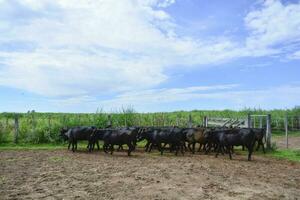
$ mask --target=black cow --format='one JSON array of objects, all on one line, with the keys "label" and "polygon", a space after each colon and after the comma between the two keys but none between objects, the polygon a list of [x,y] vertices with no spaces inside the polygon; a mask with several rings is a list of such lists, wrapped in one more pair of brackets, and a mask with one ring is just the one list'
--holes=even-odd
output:
[{"label": "black cow", "polygon": [[140,128],[122,128],[120,129],[108,130],[104,132],[103,139],[104,143],[103,148],[106,154],[107,153],[109,148],[112,155],[114,150],[114,145],[122,145],[126,144],[128,147],[128,156],[130,156],[132,151],[136,148],[135,147],[137,140],[139,129]]},{"label": "black cow", "polygon": [[[263,140],[265,137],[266,130],[263,128],[251,128],[251,129],[255,134],[255,140],[257,143],[256,151],[258,151],[260,147],[261,146],[262,146],[263,152],[264,153],[265,153],[265,149]],[[243,149],[244,151],[244,147],[243,145]]]},{"label": "black cow", "polygon": [[168,144],[170,146],[170,150],[175,150],[175,155],[177,155],[179,150],[181,150],[182,154],[184,154],[184,149],[185,135],[182,130],[182,129],[175,127],[169,127],[157,128],[149,127],[151,128],[146,128],[146,130],[142,131],[140,135],[142,139],[146,139],[147,143],[145,147],[146,151],[150,152],[152,150],[153,146],[156,146],[161,153],[161,155],[162,155],[166,145]]},{"label": "black cow", "polygon": [[[82,126],[84,127],[79,127],[71,128],[66,132],[64,132],[63,137],[68,139],[69,143],[68,149],[69,149],[71,144],[72,144],[72,150],[74,153],[76,149],[77,151],[77,142],[81,140],[85,140],[90,141],[93,131],[97,128],[95,127],[88,127]],[[89,142],[88,147],[89,149],[90,143],[90,142]],[[99,148],[99,144],[97,143],[98,148]]]},{"label": "black cow", "polygon": [[231,132],[231,133],[224,130],[207,132],[205,136],[207,140],[217,144],[218,145],[218,149],[216,154],[216,158],[224,146],[229,154],[230,159],[232,159],[231,150],[232,152],[232,146],[238,146],[243,145],[247,147],[248,151],[248,159],[250,162],[253,149],[253,147],[255,143],[255,134],[253,130],[249,129],[237,129]]}]

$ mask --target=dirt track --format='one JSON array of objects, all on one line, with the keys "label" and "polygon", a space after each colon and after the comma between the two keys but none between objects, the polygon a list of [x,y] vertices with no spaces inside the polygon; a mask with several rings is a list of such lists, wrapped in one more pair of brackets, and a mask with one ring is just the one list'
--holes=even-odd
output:
[{"label": "dirt track", "polygon": [[160,157],[157,153],[151,154],[134,152],[132,157],[127,157],[125,153],[119,152],[112,156],[99,152],[89,154],[85,152],[72,153],[66,150],[49,151],[42,150],[38,151],[0,151],[0,199],[104,199],[226,199],[300,199],[300,164],[291,162],[258,156],[254,156],[253,161],[248,162],[245,155],[235,155],[233,160],[229,160],[227,156],[216,158],[212,155],[191,155],[187,153],[184,157],[180,156],[176,157],[171,153]]}]

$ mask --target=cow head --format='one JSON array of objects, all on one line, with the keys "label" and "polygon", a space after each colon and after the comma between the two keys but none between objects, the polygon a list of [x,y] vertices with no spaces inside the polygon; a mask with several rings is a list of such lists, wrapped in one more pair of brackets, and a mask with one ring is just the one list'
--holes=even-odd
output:
[{"label": "cow head", "polygon": [[64,127],[60,129],[60,137],[64,139],[62,140],[66,140],[64,141],[68,140],[68,136],[65,134],[67,133],[69,129],[65,127]]}]

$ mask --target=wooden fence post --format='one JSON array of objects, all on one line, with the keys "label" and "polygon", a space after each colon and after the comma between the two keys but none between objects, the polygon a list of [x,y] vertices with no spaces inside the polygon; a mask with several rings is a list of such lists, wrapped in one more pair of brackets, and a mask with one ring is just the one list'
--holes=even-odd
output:
[{"label": "wooden fence post", "polygon": [[34,133],[35,129],[35,124],[36,126],[35,117],[35,112],[33,111],[31,112],[32,118],[32,130]]},{"label": "wooden fence post", "polygon": [[260,119],[259,124],[259,128],[262,128],[263,127],[262,123],[263,125],[263,119],[260,115],[259,121]]},{"label": "wooden fence post", "polygon": [[188,128],[192,128],[192,118],[191,114],[189,114],[188,123]]},{"label": "wooden fence post", "polygon": [[125,112],[124,117],[124,121],[125,119],[124,124],[126,128],[127,126],[127,116]]},{"label": "wooden fence post", "polygon": [[141,114],[139,114],[138,117],[138,123],[140,127],[142,125],[141,118]]},{"label": "wooden fence post", "polygon": [[285,129],[286,143],[286,148],[288,148],[288,116],[286,112],[285,116],[284,125]]},{"label": "wooden fence post", "polygon": [[205,128],[208,127],[208,117],[206,116],[204,116],[203,121],[203,125]]},{"label": "wooden fence post", "polygon": [[9,118],[7,116],[6,118],[6,122],[5,127],[6,131],[8,129],[8,125],[9,123],[8,122]]},{"label": "wooden fence post", "polygon": [[19,128],[19,122],[18,115],[15,115],[15,119],[14,130],[15,128],[14,142],[16,145],[18,142]]},{"label": "wooden fence post", "polygon": [[108,126],[111,127],[112,127],[112,121],[110,113],[108,116]]},{"label": "wooden fence post", "polygon": [[154,113],[152,116],[152,120],[151,123],[152,121],[152,126],[154,126]]},{"label": "wooden fence post", "polygon": [[251,128],[251,115],[252,114],[248,113],[247,118],[248,128]]},{"label": "wooden fence post", "polygon": [[267,116],[267,127],[266,131],[267,145],[267,149],[269,149],[270,151],[271,147],[271,139],[272,135],[271,130],[271,116],[269,113]]}]

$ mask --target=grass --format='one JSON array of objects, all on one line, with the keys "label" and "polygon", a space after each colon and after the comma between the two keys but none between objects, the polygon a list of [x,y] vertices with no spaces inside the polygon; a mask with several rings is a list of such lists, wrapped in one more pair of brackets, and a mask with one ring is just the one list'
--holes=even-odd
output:
[{"label": "grass", "polygon": [[[18,144],[18,145],[10,143],[5,143],[7,144],[1,144],[0,147],[0,151],[5,150],[56,150],[65,149],[67,148],[67,144]],[[270,151],[266,154],[263,154],[260,150],[259,152],[255,152],[254,155],[267,156],[274,157],[272,158],[284,159],[286,160],[300,162],[300,150],[296,150],[286,149],[284,150],[278,150]],[[87,149],[86,148],[86,142],[82,142],[78,144],[78,149],[83,150]],[[237,148],[236,151],[237,154],[247,154],[239,148]],[[145,143],[146,142],[141,142],[137,144],[138,148],[140,148],[144,147]],[[56,161],[61,161],[61,158],[48,158],[55,162]],[[124,149],[127,149],[126,145],[124,145]]]},{"label": "grass", "polygon": [[[274,137],[279,136],[285,136],[285,131],[279,130],[272,130],[272,136],[276,136]],[[289,129],[288,134],[290,136],[300,136],[300,131],[290,131]]]},{"label": "grass", "polygon": [[266,155],[271,155],[269,156],[277,158],[282,159],[286,159],[292,161],[300,162],[300,150],[293,150],[288,149],[284,150],[276,150]]},{"label": "grass", "polygon": [[25,144],[27,143],[21,144],[7,143],[3,143],[1,144],[0,145],[0,151],[3,150],[52,150],[61,149],[65,148],[66,145],[60,144]]},{"label": "grass", "polygon": [[[53,150],[66,149],[68,145],[67,143],[56,143],[58,144],[50,143],[35,144],[25,143],[16,144],[12,143],[0,143],[0,151],[3,150]],[[83,142],[79,142],[78,145],[78,149],[82,150],[86,149],[87,145],[87,142],[85,141]],[[137,147],[139,148],[143,148],[146,144],[146,141],[142,141],[142,142],[137,143]],[[99,144],[101,146],[104,144],[100,141]],[[124,145],[124,149],[127,149],[127,147],[128,146]]]}]

